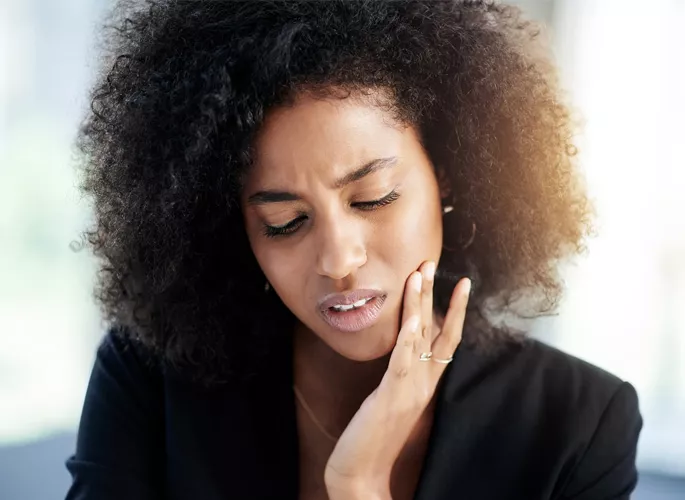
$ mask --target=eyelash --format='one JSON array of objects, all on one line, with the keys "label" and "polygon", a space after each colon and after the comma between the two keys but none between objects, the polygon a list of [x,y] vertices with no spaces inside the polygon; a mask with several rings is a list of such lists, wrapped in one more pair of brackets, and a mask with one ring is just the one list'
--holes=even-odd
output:
[{"label": "eyelash", "polygon": [[[273,238],[290,235],[296,232],[307,217],[303,214],[282,226],[273,226],[265,224],[263,233],[266,237]],[[357,202],[352,204],[352,206],[363,211],[371,211],[391,204],[397,200],[400,196],[398,192],[394,190],[380,199],[364,202]]]}]

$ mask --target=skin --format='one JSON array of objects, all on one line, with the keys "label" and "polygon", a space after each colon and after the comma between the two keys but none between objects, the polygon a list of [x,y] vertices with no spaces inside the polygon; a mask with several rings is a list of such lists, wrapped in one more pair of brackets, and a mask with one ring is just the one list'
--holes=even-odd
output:
[{"label": "skin", "polygon": [[[443,330],[450,326],[449,335],[441,333],[442,319],[433,317],[432,274],[442,249],[442,211],[439,185],[435,171],[413,127],[398,123],[384,110],[363,98],[319,99],[303,94],[290,105],[270,112],[255,142],[255,164],[246,177],[242,200],[246,229],[254,254],[272,288],[298,319],[294,346],[295,382],[328,432],[341,436],[337,443],[327,441],[298,415],[303,461],[323,482],[311,485],[312,493],[320,486],[330,498],[353,498],[360,494],[389,494],[392,469],[404,468],[402,476],[418,476],[428,434],[434,390],[446,364],[418,362],[418,352],[431,351],[431,344],[443,344],[435,356],[446,358],[455,350],[461,337],[462,316],[448,312]],[[337,331],[323,320],[317,303],[329,293],[341,293],[361,288],[382,290],[386,297],[378,322],[363,331],[348,333]],[[274,237],[265,236],[265,226],[286,226],[296,231]],[[382,207],[369,208],[362,203],[381,199],[393,192],[400,196]],[[380,158],[382,165],[352,180],[350,174]],[[418,288],[412,288],[412,274],[419,278]],[[417,328],[406,326],[412,316]]]}]

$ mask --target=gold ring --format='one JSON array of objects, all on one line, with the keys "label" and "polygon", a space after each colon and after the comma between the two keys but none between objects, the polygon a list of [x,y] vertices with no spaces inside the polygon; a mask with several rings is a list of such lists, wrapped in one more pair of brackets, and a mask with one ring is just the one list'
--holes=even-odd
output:
[{"label": "gold ring", "polygon": [[443,364],[448,364],[453,361],[453,356],[448,357],[450,358],[444,359],[436,358],[432,358],[432,361]]},{"label": "gold ring", "polygon": [[419,361],[430,361],[432,357],[432,352],[422,352],[419,357]]}]

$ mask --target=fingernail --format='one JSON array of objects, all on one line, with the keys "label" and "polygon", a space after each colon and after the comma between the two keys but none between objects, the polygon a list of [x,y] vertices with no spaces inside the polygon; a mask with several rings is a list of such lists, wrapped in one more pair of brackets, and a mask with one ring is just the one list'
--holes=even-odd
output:
[{"label": "fingernail", "polygon": [[470,293],[472,283],[470,279],[468,278],[466,278],[466,283],[464,287],[463,292],[464,296],[468,297]]},{"label": "fingernail", "polygon": [[435,262],[428,262],[424,267],[424,271],[426,280],[431,281],[433,281],[435,274],[436,269],[436,265]]},{"label": "fingernail", "polygon": [[416,272],[412,277],[412,285],[413,289],[417,292],[420,292],[422,287],[422,277],[421,273]]}]

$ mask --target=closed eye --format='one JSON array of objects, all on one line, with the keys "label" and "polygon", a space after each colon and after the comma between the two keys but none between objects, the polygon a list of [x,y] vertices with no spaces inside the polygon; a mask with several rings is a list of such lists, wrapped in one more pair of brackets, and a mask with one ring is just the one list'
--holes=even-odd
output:
[{"label": "closed eye", "polygon": [[293,233],[298,230],[301,225],[306,221],[307,217],[306,215],[301,215],[296,218],[283,225],[277,226],[270,225],[264,224],[263,232],[265,236],[272,238],[280,236],[285,236]]},{"label": "closed eye", "polygon": [[352,203],[351,206],[363,210],[371,210],[385,206],[389,205],[398,199],[400,195],[397,191],[393,190],[388,194],[380,199],[369,201]]},{"label": "closed eye", "polygon": [[[263,233],[266,237],[273,238],[290,235],[296,232],[308,218],[306,214],[303,214],[285,224],[277,226],[264,224]],[[380,199],[360,202],[355,202],[351,204],[352,207],[364,211],[371,211],[389,205],[398,199],[400,195],[397,191],[393,190],[388,194]]]}]

